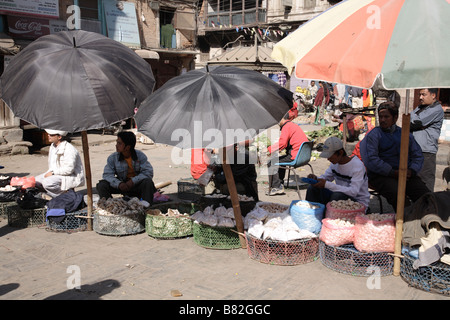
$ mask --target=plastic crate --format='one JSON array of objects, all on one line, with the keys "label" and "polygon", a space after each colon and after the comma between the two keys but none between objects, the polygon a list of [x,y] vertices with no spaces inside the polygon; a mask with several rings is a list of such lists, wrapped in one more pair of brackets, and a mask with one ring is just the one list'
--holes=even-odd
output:
[{"label": "plastic crate", "polygon": [[364,253],[357,250],[352,244],[348,244],[337,247],[328,245],[319,240],[319,254],[321,262],[327,267],[335,271],[356,276],[364,276],[369,277],[375,273],[380,276],[384,276],[391,275],[393,271],[393,256],[386,252],[382,252]]},{"label": "plastic crate", "polygon": [[178,198],[186,200],[190,200],[195,201],[201,198],[201,196],[205,194],[205,187],[200,185],[192,178],[184,178],[186,179],[181,179],[177,182],[178,186]]},{"label": "plastic crate", "polygon": [[21,208],[17,205],[7,207],[8,225],[12,227],[23,228],[41,226],[45,226],[46,222],[46,213],[47,209],[45,208],[31,209],[25,210]]},{"label": "plastic crate", "polygon": [[246,232],[245,236],[247,245],[247,250],[250,258],[263,263],[277,265],[295,265],[308,263],[317,260],[319,250],[319,243],[318,238],[312,238],[289,241],[281,241],[268,239],[264,240],[258,238],[251,235]]}]

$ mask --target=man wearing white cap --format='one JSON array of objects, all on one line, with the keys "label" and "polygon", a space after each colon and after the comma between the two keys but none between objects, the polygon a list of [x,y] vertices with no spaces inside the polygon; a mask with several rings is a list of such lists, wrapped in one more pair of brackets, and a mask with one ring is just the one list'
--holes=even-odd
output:
[{"label": "man wearing white cap", "polygon": [[76,148],[64,139],[68,132],[57,130],[46,129],[49,141],[51,144],[49,151],[48,162],[48,170],[42,174],[36,177],[36,187],[53,198],[72,188],[83,186],[85,182],[83,166],[80,156]]},{"label": "man wearing white cap", "polygon": [[357,157],[348,157],[340,139],[336,137],[330,137],[325,142],[320,157],[328,159],[331,163],[329,167],[324,174],[318,177],[312,174],[308,175],[308,178],[319,181],[309,186],[306,195],[306,200],[309,201],[321,203],[325,205],[332,200],[345,200],[349,199],[361,203],[367,208],[369,204],[370,196],[368,189],[368,180],[365,167],[361,160]]}]

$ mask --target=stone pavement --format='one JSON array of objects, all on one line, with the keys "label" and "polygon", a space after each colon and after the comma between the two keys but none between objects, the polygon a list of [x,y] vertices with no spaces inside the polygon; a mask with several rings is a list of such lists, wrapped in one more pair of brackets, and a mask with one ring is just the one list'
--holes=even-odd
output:
[{"label": "stone pavement", "polygon": [[[100,235],[93,231],[66,233],[47,231],[44,226],[21,229],[8,226],[7,219],[0,217],[0,300],[80,299],[129,300],[170,300],[175,301],[196,300],[241,300],[249,303],[253,300],[341,299],[346,300],[406,300],[413,299],[436,300],[449,300],[444,296],[409,287],[401,277],[385,276],[374,282],[373,278],[353,276],[336,272],[323,265],[320,260],[296,266],[280,266],[264,264],[250,258],[246,249],[222,250],[205,249],[196,244],[191,237],[174,240],[155,240],[145,233],[120,237]],[[137,147],[146,153],[155,169],[155,182],[172,181],[171,185],[162,189],[172,200],[177,201],[177,180],[190,176],[189,165],[170,161],[180,151],[169,146],[138,143]],[[0,164],[6,167],[0,171],[2,175],[36,175],[46,170],[47,160],[45,155],[33,154],[0,157]],[[115,150],[115,137],[91,132],[88,136],[93,185],[99,180],[108,155]],[[298,199],[295,189],[289,189],[284,196],[268,197],[264,195],[266,177],[258,177],[261,200],[286,204]],[[329,165],[325,159],[318,159],[311,162],[316,173],[320,174]],[[309,174],[309,166],[298,170],[300,177]],[[178,290],[183,295],[176,297],[171,295],[172,290]],[[73,142],[81,151],[81,146],[76,137]],[[371,206],[377,207],[377,199],[371,199]],[[438,171],[442,172],[444,165],[439,164]],[[305,189],[300,192],[304,200]],[[450,150],[445,145],[442,152]],[[442,187],[437,184],[436,192]],[[80,289],[74,289],[79,283]],[[78,191],[85,192],[85,188]]]}]

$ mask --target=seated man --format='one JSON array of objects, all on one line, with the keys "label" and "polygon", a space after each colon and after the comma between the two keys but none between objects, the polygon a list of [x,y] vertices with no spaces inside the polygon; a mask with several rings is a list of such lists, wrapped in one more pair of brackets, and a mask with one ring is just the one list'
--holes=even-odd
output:
[{"label": "seated man", "polygon": [[80,156],[76,148],[65,139],[67,132],[64,131],[45,129],[48,134],[48,138],[51,143],[48,158],[48,169],[45,173],[41,174],[35,178],[37,189],[48,194],[52,199],[68,190],[84,185],[85,182],[83,166]]},{"label": "seated man", "polygon": [[[379,120],[379,126],[371,130],[360,143],[360,154],[368,173],[369,185],[387,199],[388,203],[392,206],[394,210],[397,210],[398,181],[399,171],[400,152],[401,136],[401,128],[396,125],[398,117],[398,108],[393,101],[383,102],[378,108]],[[409,134],[409,144],[406,189],[406,195],[414,202],[424,194],[430,192],[423,181],[416,175],[421,170],[424,160],[420,146],[417,143],[412,134]]]},{"label": "seated man", "polygon": [[141,199],[146,201],[151,204],[153,203],[153,197],[156,190],[153,181],[153,168],[143,151],[135,150],[136,138],[134,132],[121,132],[117,134],[116,152],[109,156],[103,174],[103,180],[99,181],[96,187],[100,198],[110,198],[114,194],[120,194]]},{"label": "seated man", "polygon": [[305,200],[309,201],[321,203],[325,205],[329,202],[335,200],[345,200],[349,199],[362,204],[368,209],[370,197],[368,190],[368,180],[365,167],[361,160],[357,157],[348,157],[344,148],[342,141],[336,137],[330,137],[325,142],[320,157],[328,159],[331,163],[323,175],[317,177],[311,174],[307,177],[318,181],[317,183],[308,187]]},{"label": "seated man", "polygon": [[281,132],[278,142],[270,146],[267,151],[270,155],[277,151],[286,150],[286,154],[278,158],[278,154],[270,160],[268,164],[269,174],[269,189],[266,194],[270,196],[281,194],[284,194],[284,188],[283,181],[286,169],[282,168],[273,167],[270,165],[275,163],[290,162],[294,160],[303,142],[309,141],[308,138],[299,125],[295,124],[288,120],[290,114],[286,114],[279,124]]}]

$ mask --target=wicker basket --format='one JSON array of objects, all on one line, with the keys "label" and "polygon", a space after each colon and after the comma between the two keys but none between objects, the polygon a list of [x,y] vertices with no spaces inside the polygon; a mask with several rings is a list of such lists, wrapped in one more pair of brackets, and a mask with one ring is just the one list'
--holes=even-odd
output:
[{"label": "wicker basket", "polygon": [[319,255],[322,262],[325,266],[335,271],[346,274],[350,274],[356,276],[371,276],[375,271],[378,276],[384,276],[391,275],[393,271],[393,257],[386,252],[363,253],[357,250],[352,244],[348,244],[337,247],[327,245],[323,241],[319,241]]},{"label": "wicker basket", "polygon": [[200,185],[192,178],[184,178],[186,179],[181,179],[177,182],[178,188],[178,198],[186,200],[190,200],[195,201],[201,198],[201,196],[205,194],[205,187]]},{"label": "wicker basket", "polygon": [[267,239],[265,240],[260,239],[251,235],[246,232],[245,234],[247,246],[247,250],[250,258],[258,261],[264,263],[276,265],[295,265],[308,263],[314,261],[318,258],[319,244],[318,238],[312,238],[290,241],[280,241]]},{"label": "wicker basket", "polygon": [[214,249],[236,249],[241,247],[240,239],[238,234],[232,230],[236,230],[235,228],[221,227],[213,227],[206,225],[197,223],[193,223],[193,232],[194,242],[201,246],[205,248]]},{"label": "wicker basket", "polygon": [[46,218],[46,214],[47,208],[42,208],[25,210],[21,208],[16,204],[12,206],[7,207],[8,225],[12,227],[23,228],[41,226],[45,225]]},{"label": "wicker basket", "polygon": [[436,262],[428,266],[421,267],[418,269],[414,269],[413,266],[415,259],[407,254],[404,254],[401,260],[400,273],[401,278],[411,286],[428,292],[442,294],[446,296],[450,296],[450,266],[441,262]]},{"label": "wicker basket", "polygon": [[94,231],[100,234],[105,235],[112,235],[116,236],[131,235],[140,233],[145,231],[145,216],[143,212],[136,215],[105,215],[94,212],[94,218],[93,227]]},{"label": "wicker basket", "polygon": [[87,228],[87,219],[81,217],[87,217],[87,208],[70,213],[66,213],[64,218],[61,222],[57,222],[49,217],[47,219],[47,230],[51,231],[64,232],[68,232],[68,233],[81,231],[85,231]]},{"label": "wicker basket", "polygon": [[[189,217],[183,216],[170,217],[166,216],[147,214],[145,220],[145,228],[148,235],[154,238],[163,239],[174,239],[187,236],[191,236],[193,233],[192,226],[193,222]],[[158,210],[164,214],[170,209],[176,209],[181,213],[185,213],[192,214],[201,209],[201,208],[198,204],[190,203],[166,203],[164,204],[156,205],[152,206],[150,210]]]}]

